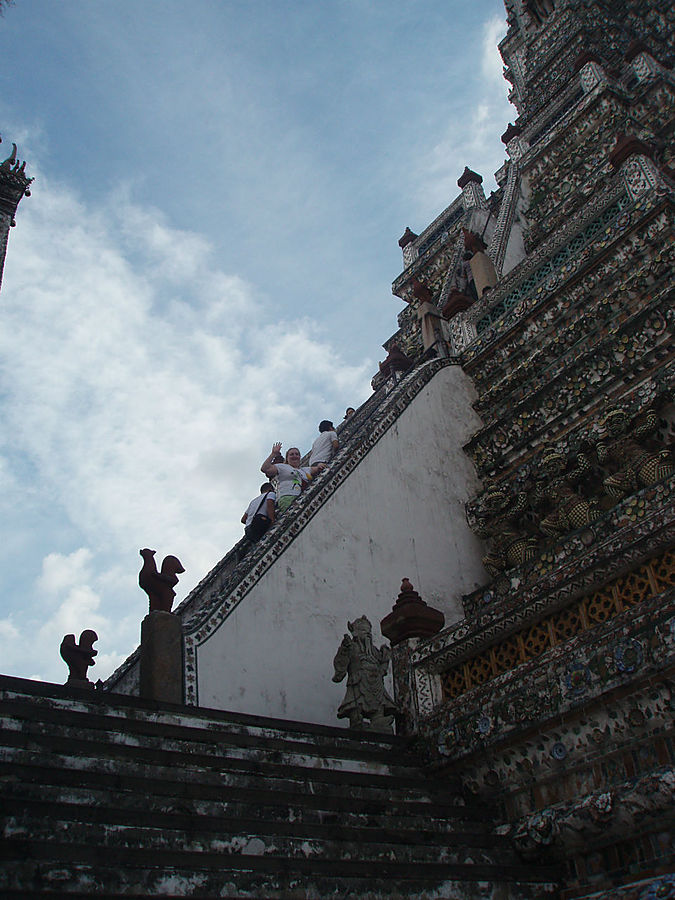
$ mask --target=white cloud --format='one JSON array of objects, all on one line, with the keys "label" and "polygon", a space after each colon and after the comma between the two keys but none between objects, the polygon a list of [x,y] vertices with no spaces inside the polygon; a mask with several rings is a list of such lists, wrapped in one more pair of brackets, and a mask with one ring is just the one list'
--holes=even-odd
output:
[{"label": "white cloud", "polygon": [[506,31],[506,22],[496,15],[484,23],[481,33],[479,66],[482,78],[467,77],[461,97],[461,110],[454,110],[447,129],[430,151],[420,157],[418,165],[421,204],[426,208],[440,212],[438,197],[446,197],[448,204],[460,193],[456,183],[466,165],[483,176],[486,193],[495,187],[493,175],[502,164],[505,154],[500,138],[508,123],[517,113],[507,100],[508,86],[502,76],[502,62],[496,44]]},{"label": "white cloud", "polygon": [[17,641],[20,635],[18,630],[11,619],[0,620],[0,640],[9,644]]},{"label": "white cloud", "polygon": [[[170,227],[158,212],[137,209],[123,192],[93,209],[68,190],[42,177],[32,200],[22,207],[21,224],[11,235],[3,292],[4,327],[0,339],[4,386],[0,407],[12,440],[1,470],[4,482],[26,486],[23,465],[31,467],[33,489],[46,508],[64,510],[68,527],[81,536],[80,544],[63,551],[61,534],[49,529],[41,536],[42,570],[35,571],[36,560],[16,561],[33,572],[34,596],[25,610],[16,610],[0,637],[20,638],[24,650],[10,656],[23,671],[58,678],[63,674],[57,651],[63,634],[93,627],[100,636],[97,675],[104,678],[134,646],[147,601],[136,584],[140,546],[154,546],[160,559],[169,552],[179,556],[187,570],[179,586],[182,597],[241,535],[240,515],[260,484],[259,464],[273,441],[308,442],[324,412],[326,397],[335,411],[365,393],[372,365],[346,366],[306,319],[279,321],[238,274],[219,270],[208,242],[198,235]],[[19,531],[25,527],[20,506],[5,527]],[[46,619],[39,622],[39,602],[43,602]]]},{"label": "white cloud", "polygon": [[498,44],[505,35],[507,30],[506,21],[500,16],[495,15],[484,24],[483,29],[481,65],[482,77],[490,81],[506,95],[508,86],[503,77],[503,61],[498,49]]},{"label": "white cloud", "polygon": [[43,559],[42,572],[38,581],[38,587],[41,591],[51,594],[58,594],[77,585],[87,575],[92,557],[91,551],[86,548],[81,548],[66,556],[56,553],[50,553]]}]

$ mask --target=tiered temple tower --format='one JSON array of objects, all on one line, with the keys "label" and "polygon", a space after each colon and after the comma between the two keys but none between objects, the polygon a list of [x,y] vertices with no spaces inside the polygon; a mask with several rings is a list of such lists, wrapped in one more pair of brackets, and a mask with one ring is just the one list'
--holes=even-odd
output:
[{"label": "tiered temple tower", "polygon": [[[418,236],[408,228],[401,241],[405,268],[392,289],[408,304],[386,349],[396,345],[412,360],[450,356],[470,376],[478,394],[474,406],[483,423],[465,446],[483,486],[467,505],[468,522],[484,543],[485,586],[463,598],[464,618],[430,640],[402,639],[395,649],[397,696],[406,698],[407,731],[424,736],[433,765],[457,773],[475,795],[498,799],[526,857],[565,860],[571,896],[598,889],[602,896],[644,896],[635,884],[648,873],[673,871],[673,668],[675,567],[673,481],[673,141],[675,98],[672,5],[663,2],[528,1],[507,2],[509,31],[500,46],[519,116],[502,137],[509,159],[497,174],[499,191],[485,199],[478,175],[467,169],[458,182],[463,194]],[[665,874],[659,890],[675,891]],[[609,884],[635,885],[612,893]]]}]

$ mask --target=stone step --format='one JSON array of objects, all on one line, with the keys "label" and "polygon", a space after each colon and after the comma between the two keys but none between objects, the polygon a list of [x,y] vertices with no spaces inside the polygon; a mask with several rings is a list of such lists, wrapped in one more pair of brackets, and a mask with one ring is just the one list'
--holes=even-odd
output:
[{"label": "stone step", "polygon": [[278,769],[272,777],[249,766],[243,771],[231,771],[226,768],[212,767],[206,768],[190,764],[188,769],[184,760],[177,759],[175,766],[138,762],[134,759],[110,757],[103,753],[98,757],[91,751],[92,755],[87,757],[60,752],[56,747],[51,755],[46,747],[39,750],[7,747],[0,747],[0,762],[10,765],[39,766],[52,765],[82,773],[89,772],[95,775],[106,774],[132,779],[140,783],[167,781],[220,788],[235,788],[246,790],[288,794],[310,794],[314,796],[343,796],[347,790],[352,799],[368,802],[399,803],[415,802],[429,805],[434,802],[452,802],[452,796],[440,793],[437,800],[433,800],[423,785],[416,789],[382,785],[380,775],[377,781],[353,784],[347,781],[342,785],[334,780],[325,781],[317,770],[297,768]]},{"label": "stone step", "polygon": [[0,677],[0,822],[5,836],[0,846],[0,897],[59,896],[129,897],[264,898],[282,900],[337,898],[464,898],[488,895],[506,900],[550,897],[556,874],[519,864],[509,840],[493,831],[493,810],[464,802],[455,783],[428,780],[417,767],[407,742],[393,736],[351,733],[343,729],[166,705]]},{"label": "stone step", "polygon": [[15,816],[4,810],[0,820],[4,840],[19,846],[26,841],[55,845],[54,853],[60,855],[63,847],[74,844],[91,845],[101,848],[127,848],[142,847],[151,862],[156,851],[171,851],[179,854],[194,853],[216,853],[226,857],[234,855],[261,854],[282,857],[286,859],[305,858],[383,862],[465,863],[469,858],[475,863],[496,864],[515,863],[508,841],[496,835],[453,835],[454,839],[441,841],[430,834],[427,840],[414,835],[412,842],[388,840],[384,829],[312,827],[286,823],[284,828],[277,827],[277,822],[253,821],[251,829],[245,829],[239,821],[206,829],[200,819],[184,817],[182,828],[165,816],[155,816],[146,823],[115,822],[107,810],[86,812],[66,807],[54,809],[44,803],[17,809]]},{"label": "stone step", "polygon": [[355,817],[350,821],[330,816],[308,821],[290,811],[287,817],[227,816],[219,807],[217,811],[191,808],[181,809],[139,803],[134,807],[114,805],[107,796],[104,803],[94,804],[90,797],[74,800],[68,795],[62,797],[48,793],[28,799],[24,792],[16,800],[8,791],[3,798],[2,821],[8,823],[7,832],[17,833],[17,829],[26,829],[28,822],[43,820],[118,826],[161,828],[193,832],[196,824],[203,833],[252,833],[321,840],[343,840],[411,845],[416,842],[425,846],[449,847],[467,843],[473,847],[494,848],[509,852],[510,842],[504,837],[484,828],[473,830],[448,830],[437,827],[437,820],[415,820],[406,828],[404,819],[392,823],[389,818],[371,824],[365,817]]},{"label": "stone step", "polygon": [[5,898],[13,891],[15,896],[33,896],[46,893],[92,895],[152,897],[254,897],[289,900],[313,898],[432,898],[467,897],[466,885],[473,885],[474,896],[497,896],[511,900],[552,896],[552,870],[535,879],[527,867],[477,863],[455,864],[442,863],[378,862],[355,860],[326,860],[309,857],[291,859],[269,855],[224,855],[220,853],[178,853],[174,851],[152,851],[152,863],[147,860],[146,850],[131,848],[98,848],[85,843],[61,847],[58,859],[54,859],[52,846],[35,841],[26,841],[16,846],[0,845],[0,888]]},{"label": "stone step", "polygon": [[234,744],[277,747],[273,742],[278,738],[285,744],[308,744],[314,747],[325,745],[332,747],[337,755],[367,759],[378,759],[386,763],[392,749],[404,754],[408,742],[399,736],[368,731],[354,732],[344,727],[330,726],[171,704],[162,704],[125,695],[116,695],[101,691],[89,691],[0,675],[0,707],[18,718],[22,718],[22,710],[31,720],[41,716],[46,721],[54,721],[60,713],[71,718],[73,724],[83,721],[83,714],[93,723],[111,728],[111,721],[103,721],[100,717],[116,721],[118,731],[122,720],[131,733],[153,732],[160,725],[163,732],[171,736],[185,734],[181,729],[204,730],[206,740],[215,739],[226,742],[230,735]]},{"label": "stone step", "polygon": [[358,797],[345,790],[331,792],[271,791],[262,784],[257,787],[244,787],[219,782],[203,783],[192,781],[187,773],[180,770],[156,779],[129,774],[123,769],[111,772],[93,771],[63,767],[59,765],[27,765],[14,762],[0,764],[0,779],[5,796],[28,794],[30,783],[35,787],[57,786],[72,793],[97,791],[99,796],[107,796],[108,802],[121,796],[130,799],[136,797],[147,803],[149,798],[165,798],[178,803],[210,802],[221,807],[223,815],[251,815],[250,809],[281,810],[284,816],[289,809],[328,814],[391,817],[413,817],[428,820],[478,823],[485,820],[484,810],[418,800]]},{"label": "stone step", "polygon": [[47,802],[82,807],[109,809],[112,815],[123,817],[163,815],[211,818],[218,822],[250,820],[258,822],[261,828],[267,822],[296,823],[315,828],[328,825],[380,829],[416,834],[431,830],[439,835],[440,840],[451,840],[454,833],[470,836],[491,833],[490,822],[477,810],[424,804],[415,806],[403,804],[368,803],[342,798],[329,803],[327,798],[304,795],[274,795],[260,791],[243,800],[231,798],[233,793],[214,790],[207,795],[202,789],[178,793],[163,785],[164,794],[155,786],[150,793],[139,793],[135,783],[127,784],[122,777],[108,779],[113,785],[103,786],[98,780],[82,778],[77,772],[63,773],[58,776],[38,770],[39,776],[33,783],[20,778],[21,773],[13,770],[6,776],[0,769],[0,782],[5,803]]},{"label": "stone step", "polygon": [[0,716],[0,744],[10,748],[23,748],[36,752],[45,747],[51,752],[85,759],[92,756],[173,766],[181,764],[188,758],[192,767],[205,769],[216,768],[221,771],[242,772],[253,770],[273,777],[281,771],[311,772],[316,779],[328,781],[346,781],[352,784],[381,783],[383,787],[390,785],[413,790],[419,789],[424,783],[418,770],[409,765],[387,765],[383,763],[358,761],[322,755],[316,750],[300,754],[293,749],[256,752],[248,748],[228,747],[215,739],[207,743],[196,736],[192,741],[188,733],[179,740],[162,737],[158,729],[155,734],[142,736],[100,728],[88,728],[86,720],[76,728],[69,723],[22,720],[6,714]]}]

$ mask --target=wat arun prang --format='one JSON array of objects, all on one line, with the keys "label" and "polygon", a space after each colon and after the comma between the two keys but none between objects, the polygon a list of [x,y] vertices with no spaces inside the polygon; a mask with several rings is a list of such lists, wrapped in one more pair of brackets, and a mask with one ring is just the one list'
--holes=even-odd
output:
[{"label": "wat arun prang", "polygon": [[395,346],[413,360],[440,358],[459,364],[474,382],[482,426],[466,446],[483,486],[467,506],[468,523],[484,543],[488,583],[463,598],[465,617],[432,639],[402,640],[393,648],[397,698],[405,699],[405,731],[420,735],[429,763],[440,773],[459,775],[469,793],[498,802],[525,859],[562,861],[572,896],[675,896],[672,836],[675,821],[673,751],[675,600],[673,293],[675,169],[673,154],[675,12],[671,4],[648,0],[618,0],[612,3],[506,0],[509,30],[500,47],[518,116],[502,136],[509,159],[497,174],[499,189],[486,198],[480,175],[467,168],[458,183],[463,194],[420,234],[408,228],[400,241],[405,267],[392,289],[407,304],[387,348]]}]

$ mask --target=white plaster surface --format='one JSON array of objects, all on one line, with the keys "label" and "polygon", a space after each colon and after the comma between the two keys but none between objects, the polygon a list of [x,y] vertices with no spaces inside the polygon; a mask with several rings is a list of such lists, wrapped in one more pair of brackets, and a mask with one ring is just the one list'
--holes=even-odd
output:
[{"label": "white plaster surface", "polygon": [[529,201],[529,189],[523,178],[521,182],[521,188],[516,203],[516,212],[510,230],[502,267],[502,277],[507,274],[526,257],[524,242],[524,231],[523,227],[524,217]]},{"label": "white plaster surface", "polygon": [[457,365],[439,371],[220,627],[197,650],[199,706],[334,725],[341,724],[334,714],[344,695],[345,683],[332,683],[333,658],[350,621],[364,613],[372,622],[375,645],[386,643],[379,632],[379,622],[392,609],[403,577],[408,577],[426,602],[443,611],[448,625],[463,617],[460,598],[487,580],[480,561],[483,549],[466,524],[464,504],[479,488],[472,466],[461,447],[481,424],[470,404],[475,397],[470,381]]}]

